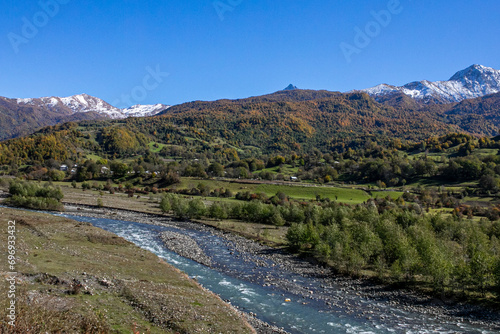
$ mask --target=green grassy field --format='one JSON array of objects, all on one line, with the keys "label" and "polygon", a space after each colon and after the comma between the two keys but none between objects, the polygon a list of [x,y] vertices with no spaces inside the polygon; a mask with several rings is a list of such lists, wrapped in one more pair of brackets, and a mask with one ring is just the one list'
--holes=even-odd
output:
[{"label": "green grassy field", "polygon": [[472,153],[472,155],[481,156],[488,156],[492,155],[494,156],[498,155],[499,150],[497,149],[484,149],[476,148]]},{"label": "green grassy field", "polygon": [[388,196],[393,199],[397,199],[403,195],[403,192],[395,191],[372,191],[371,193],[373,198],[385,198]]},{"label": "green grassy field", "polygon": [[424,152],[420,153],[409,155],[409,158],[414,158],[412,159],[417,160],[426,157],[429,159],[433,160],[436,162],[440,162],[447,159],[449,155],[448,153],[427,153]]},{"label": "green grassy field", "polygon": [[293,167],[290,165],[284,165],[280,167],[278,166],[276,167],[266,168],[261,171],[266,171],[271,173],[274,174],[281,174],[285,176],[293,176],[297,174],[299,170],[299,167]]},{"label": "green grassy field", "polygon": [[445,185],[446,189],[451,188],[461,189],[467,187],[477,187],[478,183],[479,182],[457,182],[455,183],[451,182],[447,182],[443,180],[439,180],[430,178],[423,178],[412,181],[406,184],[406,187],[440,187]]},{"label": "green grassy field", "polygon": [[[445,161],[451,157],[455,155],[459,148],[460,147],[456,146],[450,148],[443,152],[439,153],[429,153],[423,152],[415,154],[412,154],[408,157],[415,159],[426,157],[433,160],[437,162]],[[499,150],[497,149],[489,149],[477,148],[473,150],[472,155],[479,156],[479,157],[492,155],[494,156],[498,154]]]},{"label": "green grassy field", "polygon": [[360,189],[356,189],[335,187],[301,185],[283,185],[269,184],[243,183],[214,180],[203,180],[192,178],[182,178],[181,183],[175,187],[181,189],[197,187],[199,183],[206,185],[211,189],[222,188],[231,190],[235,194],[239,192],[264,193],[269,197],[274,196],[277,192],[282,192],[291,198],[307,200],[315,199],[319,195],[323,198],[329,198],[341,202],[352,204],[359,204],[371,198],[368,193]]},{"label": "green grassy field", "polygon": [[[150,151],[154,153],[158,153],[167,145],[160,143],[154,142],[150,142],[148,145]],[[157,147],[154,146],[156,145]]]},{"label": "green grassy field", "polygon": [[463,199],[464,202],[484,202],[485,204],[488,203],[492,202],[499,199],[497,199],[492,197],[482,197],[468,196]]},{"label": "green grassy field", "polygon": [[305,200],[315,199],[318,195],[324,198],[329,198],[336,201],[352,204],[356,204],[361,203],[369,199],[370,197],[365,191],[358,189],[314,186],[298,186],[276,185],[261,184],[256,187],[256,192],[262,192],[269,196],[271,196],[279,192],[283,192],[288,196],[295,199],[307,199]]},{"label": "green grassy field", "polygon": [[97,162],[101,160],[103,158],[99,156],[94,154],[88,154],[86,155],[87,159],[92,160],[95,162]]}]

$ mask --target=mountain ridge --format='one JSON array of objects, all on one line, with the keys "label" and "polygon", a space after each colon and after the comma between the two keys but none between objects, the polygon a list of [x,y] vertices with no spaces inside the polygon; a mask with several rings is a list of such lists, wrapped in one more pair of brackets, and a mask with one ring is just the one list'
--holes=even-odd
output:
[{"label": "mountain ridge", "polygon": [[145,154],[151,142],[162,144],[166,156],[182,147],[188,152],[194,151],[205,152],[209,155],[223,157],[251,156],[257,154],[281,154],[293,152],[345,152],[350,148],[364,147],[369,142],[399,145],[403,143],[414,143],[451,133],[462,133],[479,136],[496,136],[500,125],[500,93],[449,104],[419,104],[402,94],[392,103],[381,103],[362,91],[348,94],[322,91],[295,90],[286,92],[282,91],[264,96],[235,100],[221,100],[210,102],[196,101],[174,106],[157,116],[146,118],[129,118],[122,120],[84,121],[47,127],[30,136],[2,142],[0,146],[0,159],[9,165],[14,157],[23,157],[18,163],[31,159],[37,160],[51,158],[61,161],[83,152],[104,156],[130,156],[134,154]]},{"label": "mountain ridge", "polygon": [[169,106],[163,104],[147,105],[137,105],[122,109],[113,106],[102,99],[86,94],[79,94],[66,97],[57,97],[53,96],[49,97],[18,99],[14,99],[19,104],[35,105],[39,107],[45,107],[48,109],[52,110],[60,108],[67,109],[73,113],[87,112],[92,111],[112,119],[117,119],[131,117],[137,117],[152,116],[168,108]]},{"label": "mountain ridge", "polygon": [[[285,89],[270,94],[234,100],[196,101],[181,104],[172,107],[163,104],[149,105],[137,105],[124,109],[116,108],[103,100],[86,94],[75,95],[68,97],[49,97],[22,99],[11,99],[0,96],[0,140],[27,135],[42,127],[72,121],[80,121],[113,119],[118,120],[131,117],[162,116],[174,114],[178,117],[193,117],[198,119],[200,115],[208,115],[212,112],[220,113],[224,112],[231,113],[235,111],[227,106],[256,111],[264,107],[271,107],[285,111],[298,108],[308,123],[321,105],[320,115],[325,109],[336,114],[339,110],[352,110],[352,115],[346,114],[342,116],[344,120],[335,120],[346,125],[353,122],[358,124],[354,132],[363,132],[360,127],[369,127],[374,125],[370,119],[354,119],[361,108],[364,114],[371,113],[382,124],[397,117],[401,125],[409,122],[415,125],[416,119],[406,122],[401,117],[388,114],[381,118],[379,107],[374,102],[393,108],[393,115],[410,112],[424,113],[430,118],[425,121],[429,124],[441,123],[438,127],[461,124],[462,128],[475,134],[491,134],[493,127],[500,126],[500,114],[495,107],[500,96],[500,71],[480,65],[473,65],[465,69],[457,72],[447,81],[425,81],[415,82],[399,87],[384,84],[368,89],[345,93],[322,90],[308,90],[298,89],[291,84]],[[469,105],[465,102],[483,98],[492,94],[494,98],[474,101]],[[469,125],[463,123],[466,118],[472,120]]]},{"label": "mountain ridge", "polygon": [[19,98],[14,98],[0,97],[0,140],[8,139],[27,135],[42,127],[55,125],[61,123],[75,121],[94,120],[117,119],[124,119],[130,117],[143,117],[152,116],[171,107],[163,104],[149,105],[137,105],[123,109],[116,108],[103,100],[86,94],[80,94],[67,97],[63,97]]},{"label": "mountain ridge", "polygon": [[397,86],[386,84],[382,84],[366,89],[358,90],[369,94],[369,95],[377,99],[393,94],[402,93],[420,102],[427,103],[438,103],[440,104],[461,102],[468,99],[478,98],[484,96],[500,92],[500,71],[493,68],[475,64],[463,70],[456,72],[448,81],[437,81],[433,82],[426,80],[411,82],[402,86]]}]

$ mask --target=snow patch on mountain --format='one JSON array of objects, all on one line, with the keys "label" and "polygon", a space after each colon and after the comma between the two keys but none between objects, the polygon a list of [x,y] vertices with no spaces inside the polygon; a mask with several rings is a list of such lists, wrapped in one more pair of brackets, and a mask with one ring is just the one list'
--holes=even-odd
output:
[{"label": "snow patch on mountain", "polygon": [[153,116],[171,107],[163,104],[156,104],[154,105],[137,105],[124,109],[122,109],[122,113],[128,117],[144,117]]},{"label": "snow patch on mountain", "polygon": [[34,98],[16,99],[18,104],[31,105],[48,109],[54,111],[58,110],[70,113],[80,113],[95,112],[108,118],[115,119],[121,119],[129,117],[142,117],[153,116],[170,107],[162,104],[150,105],[138,105],[123,109],[117,108],[98,98],[85,94],[80,94],[68,97],[50,97]]},{"label": "snow patch on mountain", "polygon": [[372,96],[378,97],[401,92],[415,99],[425,102],[431,101],[445,103],[460,102],[466,99],[476,98],[491,94],[500,93],[500,71],[481,65],[473,65],[468,68],[458,72],[447,81],[443,81],[431,82],[427,80],[409,83],[403,86],[395,86],[383,84],[367,89],[361,90]]}]

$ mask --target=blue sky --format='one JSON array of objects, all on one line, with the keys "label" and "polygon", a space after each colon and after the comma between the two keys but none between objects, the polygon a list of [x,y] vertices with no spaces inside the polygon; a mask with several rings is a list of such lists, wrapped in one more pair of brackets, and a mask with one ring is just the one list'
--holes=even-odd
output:
[{"label": "blue sky", "polygon": [[[401,85],[414,80],[447,80],[457,71],[476,63],[500,69],[500,4],[498,0],[467,1],[367,0],[353,1],[333,0],[218,0],[146,1],[120,0],[44,0],[38,1],[0,0],[0,96],[15,97],[66,96],[83,93],[96,96],[116,105],[165,103],[176,104],[189,101],[248,97],[277,91],[292,83],[300,88],[339,91],[367,88],[382,83]],[[352,51],[347,58],[342,49]]]}]

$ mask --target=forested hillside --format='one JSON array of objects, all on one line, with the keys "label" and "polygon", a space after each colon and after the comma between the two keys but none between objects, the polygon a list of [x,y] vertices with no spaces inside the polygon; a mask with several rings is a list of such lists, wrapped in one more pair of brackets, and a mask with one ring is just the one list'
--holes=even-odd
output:
[{"label": "forested hillside", "polygon": [[130,155],[143,152],[148,143],[153,142],[171,147],[181,147],[197,152],[206,152],[223,156],[232,155],[251,156],[274,153],[307,152],[316,149],[322,152],[341,152],[361,146],[368,140],[386,144],[395,140],[414,142],[453,132],[460,132],[490,136],[495,135],[500,124],[499,102],[500,94],[448,105],[419,105],[401,96],[395,96],[381,103],[377,102],[364,93],[345,94],[322,91],[308,91],[297,90],[280,92],[270,95],[239,100],[223,100],[212,102],[193,102],[171,107],[162,116],[146,118],[132,118],[124,120],[74,123],[47,128],[29,137],[3,142],[0,148],[0,163],[8,164],[15,160],[21,163],[28,161],[41,161],[52,158],[60,161],[89,152],[114,157]]}]

